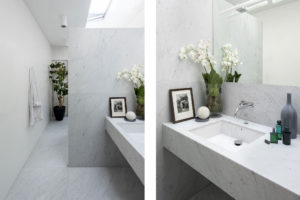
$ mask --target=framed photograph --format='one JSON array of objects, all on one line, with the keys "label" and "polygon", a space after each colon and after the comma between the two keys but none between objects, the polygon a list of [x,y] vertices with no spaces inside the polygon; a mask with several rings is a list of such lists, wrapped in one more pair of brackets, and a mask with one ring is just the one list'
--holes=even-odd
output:
[{"label": "framed photograph", "polygon": [[173,123],[176,123],[192,119],[195,117],[194,103],[193,97],[192,88],[184,88],[182,89],[171,89],[169,92],[171,107],[171,111],[172,119]]},{"label": "framed photograph", "polygon": [[110,106],[110,116],[113,118],[120,118],[125,117],[127,110],[126,101],[126,97],[111,97],[109,98]]}]

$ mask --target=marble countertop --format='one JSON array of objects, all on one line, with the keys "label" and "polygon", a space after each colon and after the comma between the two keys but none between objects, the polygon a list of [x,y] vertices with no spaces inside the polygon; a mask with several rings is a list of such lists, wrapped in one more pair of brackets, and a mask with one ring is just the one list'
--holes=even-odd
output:
[{"label": "marble countertop", "polygon": [[[281,141],[277,144],[267,144],[263,141],[270,138],[269,134],[273,128],[254,123],[244,124],[244,120],[235,119],[224,115],[220,118],[212,118],[207,122],[198,122],[191,120],[177,124],[167,123],[163,123],[164,145],[165,147],[190,165],[195,169],[204,175],[210,180],[237,199],[248,199],[240,193],[245,189],[240,184],[248,184],[248,186],[258,187],[258,177],[264,179],[261,184],[261,188],[256,191],[257,188],[252,188],[252,193],[257,192],[261,191],[259,198],[263,199],[267,199],[271,196],[260,190],[266,190],[269,188],[280,186],[280,191],[284,190],[287,194],[291,193],[291,198],[284,199],[300,199],[300,138],[293,139],[290,146],[283,145]],[[251,144],[241,148],[239,151],[233,152],[225,150],[221,147],[209,142],[189,131],[192,129],[216,122],[221,120],[232,122],[248,128],[257,130],[266,133]],[[238,186],[240,191],[231,186],[225,185],[224,181],[217,179],[222,178],[228,181],[234,181],[229,184]],[[238,173],[232,174],[232,178],[217,173]],[[212,152],[217,153],[217,157],[213,155]],[[249,173],[249,176],[240,173]],[[190,151],[186,153],[183,151]],[[202,163],[207,162],[207,164]],[[230,169],[230,167],[235,169]]]},{"label": "marble countertop", "polygon": [[107,132],[110,136],[130,165],[140,179],[143,184],[144,182],[144,121],[140,120],[136,120],[135,122],[129,122],[121,118],[117,118],[105,117],[105,127]]}]

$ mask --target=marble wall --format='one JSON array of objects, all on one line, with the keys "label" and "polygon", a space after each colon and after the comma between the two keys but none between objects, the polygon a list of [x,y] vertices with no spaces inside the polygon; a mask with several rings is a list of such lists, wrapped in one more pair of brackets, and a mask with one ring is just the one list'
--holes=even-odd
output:
[{"label": "marble wall", "polygon": [[130,68],[132,64],[144,63],[144,29],[70,29],[69,64],[69,85],[70,89],[69,96],[69,166],[85,167],[106,166],[120,166],[127,165],[127,163],[111,139],[105,131],[104,121],[104,117],[109,115],[109,97],[127,97],[127,105],[129,110],[134,110],[135,102],[134,92],[132,86],[129,82],[116,80],[117,73],[125,68]]},{"label": "marble wall", "polygon": [[[238,117],[247,120],[255,122],[269,126],[275,126],[276,121],[280,119],[281,108],[282,109],[286,103],[286,94],[291,92],[292,96],[292,103],[298,113],[298,116],[300,116],[300,87],[280,86],[271,85],[253,84],[245,84],[225,83],[223,86],[222,96],[223,102],[223,113],[232,116],[240,101],[243,100],[254,102],[255,106],[256,107],[242,110],[238,113]],[[298,117],[298,135],[300,132],[300,117]]]},{"label": "marble wall", "polygon": [[169,98],[168,93],[169,89],[191,87],[193,88],[195,107],[197,107],[204,104],[204,83],[201,74],[202,70],[201,67],[190,62],[183,62],[178,59],[178,53],[180,48],[188,44],[197,42],[203,39],[207,39],[212,40],[212,0],[188,0],[184,1],[164,0],[158,0],[157,3],[157,92],[157,183],[157,200],[177,200],[188,199],[197,193],[210,183],[202,176],[171,153],[163,148],[162,139],[162,123],[170,120]]}]

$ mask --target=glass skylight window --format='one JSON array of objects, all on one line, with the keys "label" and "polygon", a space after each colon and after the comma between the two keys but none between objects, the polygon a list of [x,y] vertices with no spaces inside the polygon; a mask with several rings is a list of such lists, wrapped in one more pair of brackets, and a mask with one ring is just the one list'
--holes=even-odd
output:
[{"label": "glass skylight window", "polygon": [[110,6],[112,0],[91,0],[91,2],[89,12],[88,19],[87,21],[103,20]]}]

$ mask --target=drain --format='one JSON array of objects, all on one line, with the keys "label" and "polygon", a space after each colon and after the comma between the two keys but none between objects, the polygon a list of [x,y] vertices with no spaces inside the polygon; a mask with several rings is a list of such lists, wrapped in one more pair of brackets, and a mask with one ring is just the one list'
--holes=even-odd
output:
[{"label": "drain", "polygon": [[242,140],[235,140],[234,143],[237,147],[238,146],[242,145]]}]

